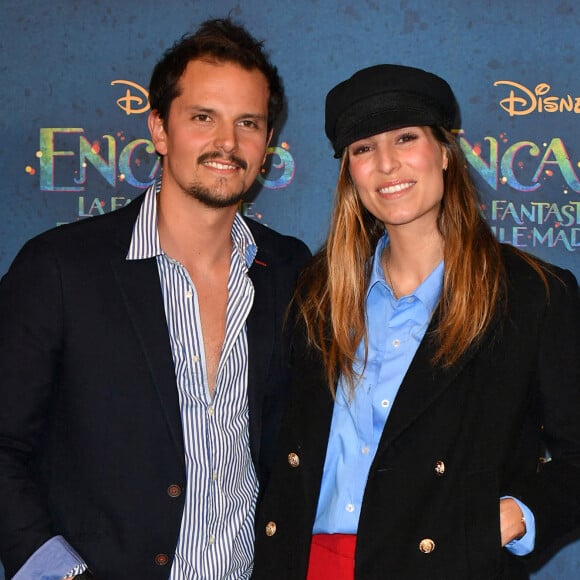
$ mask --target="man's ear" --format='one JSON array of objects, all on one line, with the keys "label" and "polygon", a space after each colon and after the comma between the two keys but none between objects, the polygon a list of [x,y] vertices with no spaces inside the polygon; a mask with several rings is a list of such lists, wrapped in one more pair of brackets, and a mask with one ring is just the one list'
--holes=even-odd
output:
[{"label": "man's ear", "polygon": [[148,119],[148,126],[151,136],[152,141],[158,154],[163,156],[167,154],[166,133],[163,121],[156,110],[152,110],[149,114]]},{"label": "man's ear", "polygon": [[265,164],[268,153],[267,149],[268,149],[269,146],[273,136],[273,129],[270,129],[267,139],[266,144],[266,152],[265,152],[262,164],[263,165]]}]

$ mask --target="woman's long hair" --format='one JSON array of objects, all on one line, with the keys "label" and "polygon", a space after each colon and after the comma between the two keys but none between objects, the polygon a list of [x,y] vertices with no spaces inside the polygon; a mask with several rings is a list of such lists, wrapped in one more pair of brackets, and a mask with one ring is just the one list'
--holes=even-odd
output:
[{"label": "woman's long hair", "polygon": [[[349,174],[348,148],[342,156],[329,232],[326,242],[300,277],[295,297],[299,314],[304,321],[309,343],[321,351],[329,387],[333,393],[339,375],[343,376],[351,393],[359,380],[353,368],[356,350],[362,339],[366,348],[368,343],[365,316],[366,293],[370,276],[371,260],[376,245],[384,231],[384,225],[365,209]],[[444,175],[444,193],[438,220],[438,227],[444,240],[444,257],[445,269],[442,292],[438,307],[438,324],[433,337],[437,344],[433,364],[452,365],[480,338],[492,321],[501,303],[500,297],[506,290],[505,273],[499,244],[481,214],[477,193],[469,174],[465,158],[454,136],[443,128],[432,127],[433,135],[447,150],[448,165]],[[547,283],[540,266],[524,253],[525,258]]]}]

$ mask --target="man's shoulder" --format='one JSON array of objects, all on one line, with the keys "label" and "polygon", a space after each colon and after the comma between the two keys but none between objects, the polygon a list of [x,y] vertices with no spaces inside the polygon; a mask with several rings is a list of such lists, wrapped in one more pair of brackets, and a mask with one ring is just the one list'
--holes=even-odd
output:
[{"label": "man's shoulder", "polygon": [[50,262],[57,258],[63,265],[68,262],[72,265],[87,261],[98,261],[114,255],[125,255],[131,239],[133,228],[142,200],[141,196],[124,207],[109,213],[58,226],[35,236],[26,242],[17,254],[12,265],[29,263],[37,265],[46,260]]},{"label": "man's shoulder", "polygon": [[281,233],[250,218],[243,217],[250,230],[258,247],[258,259],[268,256],[270,260],[274,260],[280,262],[290,260],[297,261],[302,265],[310,258],[311,253],[306,244],[296,237]]},{"label": "man's shoulder", "polygon": [[121,208],[98,216],[85,218],[78,221],[60,225],[37,235],[28,242],[33,244],[40,243],[45,243],[65,246],[76,243],[90,243],[91,239],[97,240],[104,244],[114,240],[117,236],[126,237],[131,235],[133,226],[138,214],[143,199],[142,195]]}]

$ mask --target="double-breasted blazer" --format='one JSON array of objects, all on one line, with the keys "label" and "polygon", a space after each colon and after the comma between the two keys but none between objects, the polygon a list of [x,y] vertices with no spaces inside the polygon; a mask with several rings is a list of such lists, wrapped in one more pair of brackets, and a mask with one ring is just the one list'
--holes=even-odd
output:
[{"label": "double-breasted blazer", "polygon": [[[99,579],[167,579],[178,537],[184,504],[186,480],[183,439],[177,388],[156,259],[126,261],[133,228],[143,197],[112,213],[57,228],[26,243],[0,284],[0,557],[10,578],[47,539],[60,533],[81,555]],[[249,358],[248,379],[249,422],[251,454],[261,486],[266,482],[287,388],[288,342],[281,329],[298,272],[310,255],[306,245],[294,238],[283,236],[255,222],[247,220],[259,250],[249,273],[255,289],[254,304],[247,321]]]},{"label": "double-breasted blazer", "polygon": [[[528,505],[535,517],[537,550],[579,525],[580,503],[580,307],[577,284],[570,272],[555,268],[548,276],[549,299],[541,279],[523,259],[506,246],[503,251],[509,284],[507,298],[498,309],[498,317],[479,342],[449,369],[433,364],[434,343],[430,336],[437,323],[437,310],[397,394],[368,475],[357,533],[354,576],[358,580],[483,580],[528,578],[523,561],[500,547],[499,497],[512,495]],[[271,479],[257,513],[254,579],[302,579],[305,575],[334,402],[325,383],[319,354],[309,347],[298,330],[295,345],[290,395]],[[539,466],[545,442],[552,460]]]}]

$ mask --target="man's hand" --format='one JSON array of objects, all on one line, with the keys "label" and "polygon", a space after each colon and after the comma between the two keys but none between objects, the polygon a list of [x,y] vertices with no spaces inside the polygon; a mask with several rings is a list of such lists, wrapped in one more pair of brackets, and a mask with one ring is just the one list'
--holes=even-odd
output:
[{"label": "man's hand", "polygon": [[511,498],[500,499],[500,517],[501,539],[502,547],[504,547],[513,540],[521,538],[526,532],[526,527],[524,518],[521,510],[516,501]]}]

